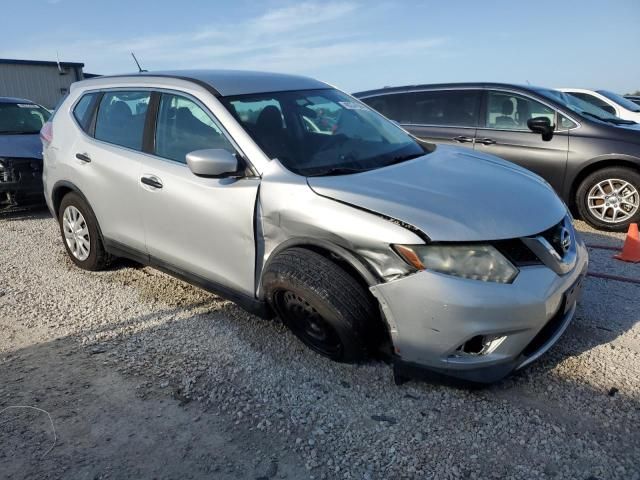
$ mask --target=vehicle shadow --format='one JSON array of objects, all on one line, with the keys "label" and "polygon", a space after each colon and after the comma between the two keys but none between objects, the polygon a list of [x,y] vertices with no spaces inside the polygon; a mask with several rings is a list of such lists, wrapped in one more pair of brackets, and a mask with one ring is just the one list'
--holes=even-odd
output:
[{"label": "vehicle shadow", "polygon": [[9,221],[18,221],[34,219],[38,219],[53,218],[46,206],[42,205],[27,207],[14,207],[7,209],[0,209],[0,220]]}]

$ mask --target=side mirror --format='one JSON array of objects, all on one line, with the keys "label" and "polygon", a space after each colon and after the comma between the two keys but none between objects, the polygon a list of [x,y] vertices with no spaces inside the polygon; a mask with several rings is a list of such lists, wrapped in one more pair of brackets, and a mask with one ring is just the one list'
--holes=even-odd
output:
[{"label": "side mirror", "polygon": [[528,128],[535,133],[538,133],[542,135],[542,141],[550,141],[553,136],[554,127],[551,123],[551,120],[547,117],[535,117],[528,120],[527,123]]},{"label": "side mirror", "polygon": [[238,171],[238,160],[233,154],[226,150],[222,149],[204,149],[190,152],[186,156],[186,161],[188,166],[193,173],[198,176],[209,177],[218,177],[227,176]]}]

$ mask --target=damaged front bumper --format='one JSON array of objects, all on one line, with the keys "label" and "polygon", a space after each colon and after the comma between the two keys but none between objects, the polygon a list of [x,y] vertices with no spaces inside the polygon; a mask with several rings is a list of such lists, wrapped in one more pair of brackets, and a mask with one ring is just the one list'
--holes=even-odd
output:
[{"label": "damaged front bumper", "polygon": [[43,165],[42,160],[35,158],[11,158],[2,157],[0,160],[0,208],[4,208],[19,205],[27,205],[43,203],[44,201],[42,175]]},{"label": "damaged front bumper", "polygon": [[574,268],[564,275],[559,275],[544,265],[524,267],[512,284],[502,284],[471,280],[425,271],[371,287],[372,292],[378,300],[388,324],[393,342],[396,374],[405,377],[434,377],[440,379],[452,378],[474,383],[491,383],[499,380],[514,370],[524,367],[546,352],[560,337],[573,317],[588,263],[588,256],[585,245],[579,241],[576,250],[577,257]]}]

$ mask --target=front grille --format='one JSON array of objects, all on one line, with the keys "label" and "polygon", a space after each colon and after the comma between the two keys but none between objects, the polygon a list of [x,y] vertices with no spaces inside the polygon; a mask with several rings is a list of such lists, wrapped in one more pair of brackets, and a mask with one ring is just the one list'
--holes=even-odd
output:
[{"label": "front grille", "polygon": [[520,239],[512,239],[510,240],[503,240],[494,242],[494,246],[515,266],[521,266],[542,265],[541,261],[532,250],[527,247]]},{"label": "front grille", "polygon": [[19,183],[27,184],[37,182],[41,182],[43,166],[41,159],[29,158],[5,158],[0,159],[0,183]]},{"label": "front grille", "polygon": [[566,253],[562,246],[561,239],[561,234],[564,227],[564,221],[541,233],[540,236],[546,239],[560,257],[564,257],[565,253]]},{"label": "front grille", "polygon": [[9,183],[14,181],[13,178],[13,171],[8,169],[6,169],[0,165],[0,183]]}]

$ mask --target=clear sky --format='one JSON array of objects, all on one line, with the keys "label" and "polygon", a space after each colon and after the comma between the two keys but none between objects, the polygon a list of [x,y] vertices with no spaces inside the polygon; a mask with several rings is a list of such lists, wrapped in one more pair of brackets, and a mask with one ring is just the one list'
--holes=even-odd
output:
[{"label": "clear sky", "polygon": [[58,51],[61,60],[85,62],[85,71],[103,74],[125,73],[136,70],[129,53],[133,49],[145,69],[234,68],[300,73],[318,78],[348,91],[403,84],[466,81],[499,81],[555,87],[566,86],[609,89],[623,94],[640,89],[640,0],[580,1],[517,0],[505,1],[376,1],[201,0],[0,0],[3,13],[0,58],[55,60]]}]

